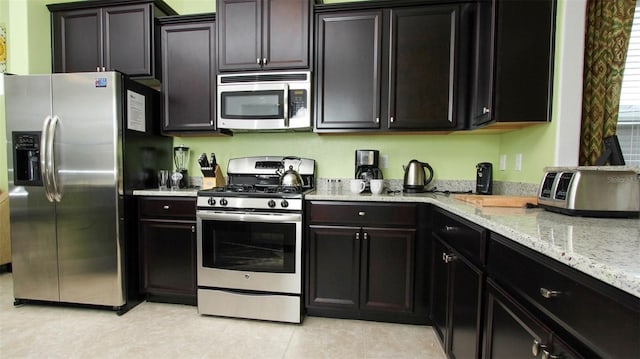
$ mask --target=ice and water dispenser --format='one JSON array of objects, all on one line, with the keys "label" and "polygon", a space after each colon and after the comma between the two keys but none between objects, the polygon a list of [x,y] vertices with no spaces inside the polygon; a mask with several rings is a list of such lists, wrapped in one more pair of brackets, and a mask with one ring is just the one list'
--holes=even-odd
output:
[{"label": "ice and water dispenser", "polygon": [[12,137],[14,146],[13,150],[14,172],[14,185],[20,185],[42,186],[42,181],[40,167],[40,142],[41,132],[13,132]]}]

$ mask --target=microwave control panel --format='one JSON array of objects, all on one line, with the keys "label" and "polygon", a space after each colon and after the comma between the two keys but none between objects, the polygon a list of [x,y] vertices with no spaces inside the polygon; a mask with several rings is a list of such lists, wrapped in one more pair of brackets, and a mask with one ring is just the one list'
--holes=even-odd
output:
[{"label": "microwave control panel", "polygon": [[308,111],[307,94],[307,90],[299,89],[294,90],[289,90],[289,116],[290,118],[302,115],[306,115]]}]

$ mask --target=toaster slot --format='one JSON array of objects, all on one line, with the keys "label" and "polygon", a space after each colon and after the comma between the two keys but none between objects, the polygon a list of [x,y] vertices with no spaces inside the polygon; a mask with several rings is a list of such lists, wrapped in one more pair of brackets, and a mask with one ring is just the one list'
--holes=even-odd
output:
[{"label": "toaster slot", "polygon": [[571,172],[565,172],[560,175],[556,189],[554,198],[557,200],[566,200],[568,191],[570,187],[571,182],[575,173]]},{"label": "toaster slot", "polygon": [[552,198],[553,188],[554,183],[558,173],[556,172],[550,172],[546,174],[540,190],[540,197],[543,198]]}]

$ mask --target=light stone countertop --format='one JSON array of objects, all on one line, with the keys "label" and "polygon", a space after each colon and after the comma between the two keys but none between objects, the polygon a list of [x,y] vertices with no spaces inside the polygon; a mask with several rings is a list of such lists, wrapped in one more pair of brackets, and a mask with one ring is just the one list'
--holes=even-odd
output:
[{"label": "light stone countertop", "polygon": [[324,191],[317,191],[306,195],[305,200],[373,201],[390,202],[420,202],[433,204],[512,240],[635,296],[640,298],[640,219],[615,219],[576,217],[553,213],[542,209],[509,208],[501,207],[480,207],[440,194],[429,193],[415,194],[407,194],[401,193],[376,195],[368,194],[352,194],[346,190],[334,194]]}]

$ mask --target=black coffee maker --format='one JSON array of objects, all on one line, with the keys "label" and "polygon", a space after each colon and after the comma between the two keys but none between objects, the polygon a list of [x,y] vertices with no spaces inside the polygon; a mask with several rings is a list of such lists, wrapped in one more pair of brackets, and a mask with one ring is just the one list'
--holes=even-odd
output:
[{"label": "black coffee maker", "polygon": [[355,150],[355,178],[365,180],[365,192],[370,192],[370,186],[369,181],[372,179],[383,179],[382,171],[378,168],[379,160],[379,150]]}]

